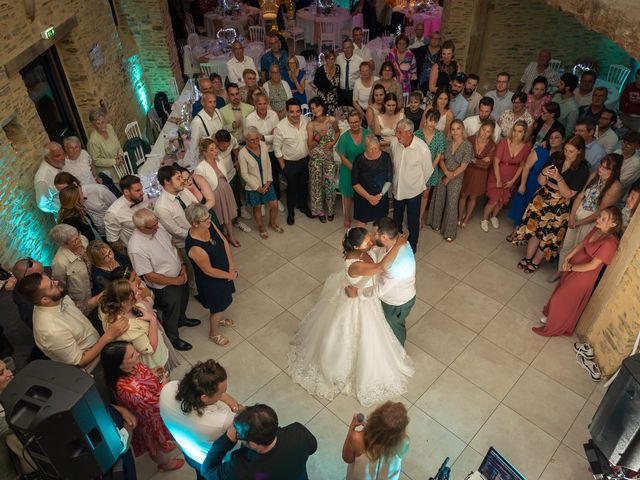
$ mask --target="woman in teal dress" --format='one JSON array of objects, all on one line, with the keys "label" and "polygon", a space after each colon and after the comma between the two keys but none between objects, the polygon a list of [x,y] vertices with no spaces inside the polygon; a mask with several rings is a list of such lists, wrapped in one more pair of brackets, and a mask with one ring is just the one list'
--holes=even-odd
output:
[{"label": "woman in teal dress", "polygon": [[434,170],[432,174],[426,183],[426,188],[423,193],[420,208],[420,228],[424,228],[424,222],[423,220],[428,202],[430,189],[438,184],[440,180],[440,171],[438,166],[444,155],[446,144],[444,133],[436,128],[440,118],[440,113],[436,108],[431,108],[425,114],[425,122],[424,127],[415,131],[414,135],[427,143],[430,151]]},{"label": "woman in teal dress", "polygon": [[368,129],[362,127],[362,119],[358,111],[352,110],[347,119],[350,128],[341,135],[336,146],[336,151],[341,159],[341,163],[339,169],[339,181],[338,188],[342,198],[343,213],[344,219],[344,228],[350,228],[352,215],[352,206],[354,191],[351,182],[351,172],[354,160],[359,155],[365,151],[365,147],[364,138],[370,133]]}]

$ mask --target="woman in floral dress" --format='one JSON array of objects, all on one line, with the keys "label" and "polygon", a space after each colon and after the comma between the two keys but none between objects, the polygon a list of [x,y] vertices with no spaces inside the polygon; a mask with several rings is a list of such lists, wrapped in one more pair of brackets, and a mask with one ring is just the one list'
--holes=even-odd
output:
[{"label": "woman in floral dress", "polygon": [[415,56],[408,48],[409,40],[403,33],[395,38],[395,48],[392,48],[387,56],[386,60],[393,64],[397,77],[402,87],[403,94],[409,94],[411,91],[411,82],[417,80],[417,70]]},{"label": "woman in floral dress", "polygon": [[328,220],[333,222],[334,216],[336,164],[334,160],[333,148],[339,137],[339,128],[335,118],[327,115],[327,106],[321,97],[314,97],[308,103],[314,118],[307,126],[309,154],[309,185],[311,212],[318,217],[323,224]]}]

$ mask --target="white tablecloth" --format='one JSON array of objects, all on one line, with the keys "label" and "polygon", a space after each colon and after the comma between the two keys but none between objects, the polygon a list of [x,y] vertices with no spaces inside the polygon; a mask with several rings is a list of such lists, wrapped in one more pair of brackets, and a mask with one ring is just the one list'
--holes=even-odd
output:
[{"label": "white tablecloth", "polygon": [[378,70],[375,75],[379,74],[379,69],[386,58],[394,41],[393,37],[377,37],[369,42],[367,45],[371,53],[373,59]]},{"label": "white tablecloth", "polygon": [[351,31],[353,27],[353,18],[348,10],[343,8],[335,8],[333,14],[328,16],[321,16],[317,15],[315,6],[311,6],[297,11],[296,16],[296,22],[297,26],[304,29],[305,33],[305,42],[308,44],[318,44],[320,39],[320,28],[319,23],[324,21],[333,23],[335,35],[334,42],[337,46],[341,46],[343,34],[351,38]]},{"label": "white tablecloth", "polygon": [[213,12],[208,12],[204,14],[204,21],[206,28],[208,37],[215,38],[217,31],[221,28],[236,28],[240,34],[248,36],[248,25],[259,25],[261,10],[257,8],[242,4],[240,13],[237,15],[223,15]]},{"label": "white tablecloth", "polygon": [[403,7],[395,7],[392,11],[404,13],[407,20],[411,19],[414,26],[419,23],[423,23],[424,27],[424,36],[429,37],[432,33],[441,29],[442,7],[434,7],[433,14],[430,14],[422,12],[413,12],[410,7],[405,6]]}]

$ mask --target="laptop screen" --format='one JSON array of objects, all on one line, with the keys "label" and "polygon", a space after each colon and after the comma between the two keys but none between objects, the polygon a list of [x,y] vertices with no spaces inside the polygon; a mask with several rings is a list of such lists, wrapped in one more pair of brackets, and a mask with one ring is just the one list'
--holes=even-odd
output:
[{"label": "laptop screen", "polygon": [[490,447],[478,471],[488,480],[526,480],[526,478],[498,452],[492,447]]}]

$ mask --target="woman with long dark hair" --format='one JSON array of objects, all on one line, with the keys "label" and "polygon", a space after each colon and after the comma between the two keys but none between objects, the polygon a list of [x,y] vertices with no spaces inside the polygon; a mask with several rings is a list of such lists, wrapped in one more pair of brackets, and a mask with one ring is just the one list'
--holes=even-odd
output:
[{"label": "woman with long dark hair", "polygon": [[447,88],[457,72],[458,72],[459,66],[454,58],[455,54],[455,45],[451,40],[447,40],[442,45],[440,52],[440,58],[438,62],[432,66],[430,72],[428,90],[433,94],[440,88]]},{"label": "woman with long dark hair", "polygon": [[74,185],[69,185],[61,190],[59,194],[60,206],[58,217],[58,224],[66,224],[74,227],[86,238],[90,241],[101,238],[92,220],[83,204],[83,197],[81,187]]}]

